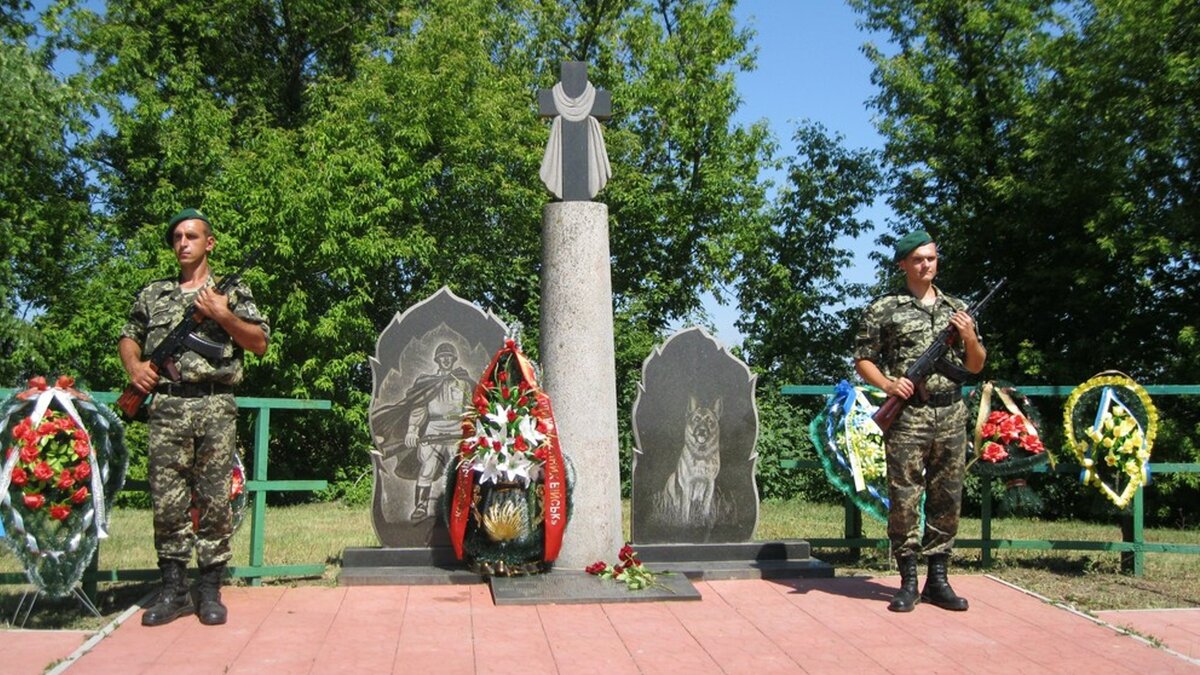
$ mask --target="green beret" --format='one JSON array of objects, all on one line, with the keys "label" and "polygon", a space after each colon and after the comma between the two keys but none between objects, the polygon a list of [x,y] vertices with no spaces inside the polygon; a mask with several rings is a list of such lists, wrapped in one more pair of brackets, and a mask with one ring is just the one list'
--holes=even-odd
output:
[{"label": "green beret", "polygon": [[211,223],[206,215],[199,210],[194,208],[184,208],[174,215],[170,220],[165,234],[165,238],[168,246],[172,246],[173,231],[178,224],[186,220],[197,219],[203,221],[211,227]]},{"label": "green beret", "polygon": [[915,249],[933,241],[931,236],[926,230],[915,230],[906,234],[895,243],[894,254],[894,262],[898,262],[904,259]]}]

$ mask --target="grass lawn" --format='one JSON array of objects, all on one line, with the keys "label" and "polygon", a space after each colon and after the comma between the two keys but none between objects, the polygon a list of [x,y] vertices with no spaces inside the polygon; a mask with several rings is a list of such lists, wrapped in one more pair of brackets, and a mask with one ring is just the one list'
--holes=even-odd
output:
[{"label": "grass lawn", "polygon": [[[979,550],[959,549],[951,575],[986,572],[1055,600],[1085,611],[1200,606],[1200,555],[1147,553],[1145,576],[1135,577],[1120,574],[1120,554],[1103,552],[1006,550],[993,553],[993,566],[982,568]],[[350,508],[334,503],[271,508],[267,512],[265,564],[327,563],[322,578],[271,580],[267,583],[334,585],[344,548],[377,545],[367,507]],[[841,538],[844,512],[840,506],[790,501],[762,503],[756,539],[805,538]],[[102,584],[99,605],[104,620],[85,614],[74,599],[41,599],[26,626],[30,628],[98,628],[156,587],[154,583]],[[100,569],[143,569],[155,567],[150,511],[120,508],[113,513],[109,539],[101,544]],[[992,524],[992,538],[1113,541],[1121,539],[1118,525],[1085,523],[1075,521],[1045,522],[1034,519],[995,519]],[[845,549],[818,549],[813,555],[835,565],[838,576],[895,574],[885,550],[865,550],[854,560]],[[1200,530],[1146,530],[1146,541],[1200,544]],[[0,619],[9,623],[24,587],[12,585],[0,589]],[[249,522],[235,534],[233,565],[249,564]],[[980,520],[964,519],[959,536],[980,538]],[[885,537],[884,524],[864,517],[864,536]],[[21,571],[16,557],[7,552],[0,555],[0,572]]]}]

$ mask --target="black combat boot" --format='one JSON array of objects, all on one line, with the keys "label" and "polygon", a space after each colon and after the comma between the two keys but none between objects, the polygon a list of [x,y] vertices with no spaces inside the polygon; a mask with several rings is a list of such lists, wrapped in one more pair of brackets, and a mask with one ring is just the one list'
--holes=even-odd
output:
[{"label": "black combat boot", "polygon": [[917,559],[915,555],[897,556],[897,562],[901,577],[901,587],[893,597],[888,607],[889,611],[900,612],[911,612],[920,601],[918,593],[918,582]]},{"label": "black combat boot", "polygon": [[218,563],[201,568],[197,585],[199,600],[199,606],[198,613],[200,622],[205,625],[220,625],[227,622],[227,608],[221,603],[220,588],[226,567],[225,563]]},{"label": "black combat boot", "polygon": [[955,611],[966,611],[968,607],[968,600],[957,595],[949,584],[947,578],[948,553],[929,556],[928,563],[928,577],[921,594],[921,599],[944,609]]},{"label": "black combat boot", "polygon": [[431,487],[427,486],[417,486],[415,490],[415,497],[414,499],[416,506],[410,517],[410,522],[420,522],[429,517],[429,502]]},{"label": "black combat boot", "polygon": [[160,559],[158,564],[162,572],[162,588],[156,602],[147,609],[142,617],[142,624],[146,626],[157,626],[166,624],[178,618],[195,613],[195,607],[186,584],[186,564],[180,561]]}]

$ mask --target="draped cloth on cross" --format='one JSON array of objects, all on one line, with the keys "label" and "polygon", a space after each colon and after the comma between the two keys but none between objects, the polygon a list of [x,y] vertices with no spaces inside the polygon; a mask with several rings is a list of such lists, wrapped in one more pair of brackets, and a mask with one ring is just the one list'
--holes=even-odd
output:
[{"label": "draped cloth on cross", "polygon": [[608,93],[596,89],[586,78],[586,64],[579,62],[563,63],[562,80],[549,90],[542,90],[539,95],[540,114],[553,118],[551,130],[540,171],[541,179],[551,193],[565,201],[588,201],[602,189],[611,175],[611,170],[599,120],[607,118],[611,107],[611,99]]}]

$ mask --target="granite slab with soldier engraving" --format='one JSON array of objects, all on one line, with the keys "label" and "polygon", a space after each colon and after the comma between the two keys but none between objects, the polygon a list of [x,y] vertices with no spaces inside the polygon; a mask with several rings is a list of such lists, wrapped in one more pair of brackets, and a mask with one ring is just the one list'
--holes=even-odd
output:
[{"label": "granite slab with soldier engraving", "polygon": [[756,445],[758,421],[754,397],[756,378],[749,368],[700,327],[691,327],[677,332],[646,358],[632,416],[636,442],[632,481],[632,536],[635,543],[698,543],[747,541],[753,534],[758,518],[758,495],[755,481]]},{"label": "granite slab with soldier engraving", "polygon": [[622,582],[604,579],[581,571],[555,570],[545,574],[514,577],[493,577],[489,580],[495,605],[580,604],[648,602],[700,600],[701,595],[684,574],[658,573],[655,585],[645,589],[631,590]]},{"label": "granite slab with soldier engraving", "polygon": [[383,547],[450,546],[441,506],[448,464],[453,461],[461,435],[461,421],[475,386],[494,353],[503,345],[508,329],[498,318],[444,288],[394,317],[378,338],[375,357],[370,359],[374,381],[369,419],[373,442],[374,486],[372,508],[372,524]]}]

